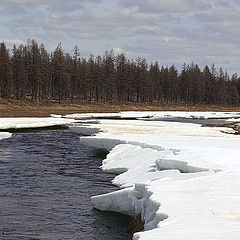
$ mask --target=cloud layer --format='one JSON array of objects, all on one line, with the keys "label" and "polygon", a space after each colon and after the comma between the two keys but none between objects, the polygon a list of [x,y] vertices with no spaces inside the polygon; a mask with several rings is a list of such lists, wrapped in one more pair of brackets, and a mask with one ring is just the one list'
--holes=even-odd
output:
[{"label": "cloud layer", "polygon": [[1,39],[16,39],[16,41],[24,41],[28,38],[33,38],[40,42],[44,42],[47,47],[52,50],[57,43],[61,41],[66,49],[72,49],[77,44],[83,54],[101,54],[107,49],[115,48],[125,52],[129,57],[144,56],[150,61],[158,60],[160,64],[167,65],[174,64],[179,67],[184,63],[194,61],[202,66],[214,62],[218,66],[222,66],[230,72],[240,72],[238,56],[239,56],[238,44],[240,32],[240,3],[236,0],[214,0],[210,1],[202,0],[172,0],[168,1],[162,0],[67,0],[0,0],[0,12],[4,17],[3,23],[0,23]]}]

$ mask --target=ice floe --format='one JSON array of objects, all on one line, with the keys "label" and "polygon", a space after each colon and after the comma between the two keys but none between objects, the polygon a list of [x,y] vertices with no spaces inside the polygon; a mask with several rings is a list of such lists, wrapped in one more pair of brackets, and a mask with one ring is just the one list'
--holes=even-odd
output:
[{"label": "ice floe", "polygon": [[0,140],[7,138],[10,138],[12,134],[7,132],[0,132]]},{"label": "ice floe", "polygon": [[72,123],[75,121],[71,119],[58,118],[54,117],[47,117],[45,118],[0,118],[0,128],[1,130],[12,129],[34,128],[38,128],[47,127],[58,126]]},{"label": "ice floe", "polygon": [[[101,167],[103,171],[120,174],[113,179],[113,183],[119,186],[122,190],[102,195],[92,197],[92,202],[96,208],[106,211],[116,211],[135,216],[140,214],[144,223],[144,231],[134,234],[133,240],[156,240],[160,239],[173,240],[192,239],[196,240],[225,239],[238,240],[240,236],[240,163],[239,159],[240,153],[240,135],[233,135],[233,129],[222,127],[203,127],[199,124],[172,122],[131,120],[99,120],[99,124],[74,124],[72,131],[92,136],[80,137],[80,143],[98,148],[107,148],[110,152]],[[239,113],[185,113],[161,112],[165,117],[169,115],[187,118],[212,118],[239,117]],[[137,117],[158,116],[160,114],[146,112]],[[129,117],[136,117],[135,113],[127,112],[124,118]]]}]

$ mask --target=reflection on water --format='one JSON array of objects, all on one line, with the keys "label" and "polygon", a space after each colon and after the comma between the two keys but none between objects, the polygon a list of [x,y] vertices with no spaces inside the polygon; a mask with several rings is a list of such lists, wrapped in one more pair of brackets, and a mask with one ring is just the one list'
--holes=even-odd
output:
[{"label": "reflection on water", "polygon": [[80,145],[78,136],[73,134],[68,131],[52,131],[32,134],[15,134],[11,138],[0,141],[0,239],[13,240],[19,239],[23,240],[38,239],[44,240],[83,239],[94,239],[98,240],[113,239],[129,239],[129,217],[120,214],[101,212],[92,208],[90,201],[91,196],[116,190],[117,188],[111,185],[110,181],[115,176],[104,173],[98,168],[102,161],[94,157],[92,149]]},{"label": "reflection on water", "polygon": [[7,161],[11,161],[11,149],[7,147],[0,147],[0,171],[1,173],[1,169],[4,168],[4,164],[3,166],[2,164],[9,162]]}]

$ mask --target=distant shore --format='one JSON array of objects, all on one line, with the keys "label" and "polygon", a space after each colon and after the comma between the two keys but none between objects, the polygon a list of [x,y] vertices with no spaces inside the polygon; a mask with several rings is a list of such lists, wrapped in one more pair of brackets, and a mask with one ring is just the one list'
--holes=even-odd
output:
[{"label": "distant shore", "polygon": [[43,103],[37,103],[14,100],[2,99],[0,101],[0,118],[13,117],[47,117],[51,114],[58,114],[62,115],[78,113],[97,112],[108,112],[131,111],[231,111],[240,112],[240,106],[236,107],[222,106],[209,105],[199,106],[171,105],[149,104],[151,103],[146,104],[127,102],[119,104],[113,103],[114,104],[105,103],[75,103],[65,102],[59,103],[55,102]]}]

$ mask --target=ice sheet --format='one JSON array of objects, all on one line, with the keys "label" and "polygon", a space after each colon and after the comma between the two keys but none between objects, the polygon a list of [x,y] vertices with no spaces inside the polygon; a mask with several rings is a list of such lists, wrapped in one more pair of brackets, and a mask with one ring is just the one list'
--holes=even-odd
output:
[{"label": "ice sheet", "polygon": [[7,129],[11,129],[30,128],[35,128],[46,127],[55,126],[73,123],[75,121],[71,119],[66,119],[53,117],[49,117],[47,118],[0,118],[0,129],[4,130]]},{"label": "ice sheet", "polygon": [[150,118],[154,119],[163,118],[178,118],[199,119],[240,119],[240,113],[238,112],[195,112],[173,111],[147,111],[143,112],[139,111],[124,111],[126,112],[112,113],[93,113],[77,114],[67,115],[63,117],[70,118],[75,118],[79,119],[90,118],[105,118],[103,117],[110,118],[123,118],[125,119],[130,118],[128,119],[137,118]]},{"label": "ice sheet", "polygon": [[[95,132],[96,125],[81,126],[80,133],[84,129],[95,136],[80,137],[80,143],[97,147],[104,147],[111,151],[101,167],[104,171],[120,174],[113,179],[113,183],[119,186],[122,190],[91,198],[95,207],[107,211],[117,211],[135,216],[140,213],[144,224],[144,232],[134,234],[134,240],[156,240],[160,239],[173,240],[181,240],[192,239],[196,240],[225,239],[240,240],[240,163],[239,159],[240,153],[240,135],[232,135],[233,131],[229,128],[217,128],[203,127],[197,124],[183,123],[116,120],[101,120]],[[204,117],[209,117],[220,113],[205,113]],[[195,113],[194,117],[203,115]],[[229,115],[224,113],[220,116]]]},{"label": "ice sheet", "polygon": [[[152,229],[152,230],[134,234],[134,239],[145,239],[152,240],[165,239],[172,240],[185,239],[208,240],[213,239],[220,240],[231,239],[238,240],[240,235],[240,208],[239,175],[228,172],[221,172],[206,176],[194,178],[187,180],[174,180],[165,182],[161,181],[156,181],[147,187],[147,191],[152,194],[145,204],[149,205],[151,203],[159,203],[159,207],[154,215],[148,214],[143,215],[146,222],[145,229]],[[161,222],[162,216],[168,216],[165,220]],[[148,206],[145,210],[149,211]],[[152,228],[155,224],[156,228]]]}]

